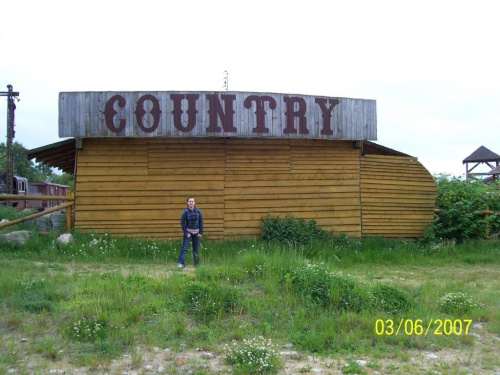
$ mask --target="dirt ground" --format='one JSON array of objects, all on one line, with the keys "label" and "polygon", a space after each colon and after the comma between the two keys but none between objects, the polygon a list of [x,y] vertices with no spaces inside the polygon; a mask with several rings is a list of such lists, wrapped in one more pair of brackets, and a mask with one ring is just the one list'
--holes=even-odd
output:
[{"label": "dirt ground", "polygon": [[[476,330],[477,340],[471,348],[466,350],[440,350],[435,352],[412,350],[407,352],[403,358],[399,357],[372,358],[365,356],[357,356],[329,358],[316,358],[296,351],[288,346],[280,351],[285,367],[278,373],[283,374],[417,374],[455,374],[500,375],[500,363],[498,359],[500,352],[500,338],[483,332],[485,327]],[[122,358],[88,367],[78,367],[66,361],[64,352],[59,356],[63,359],[55,362],[38,355],[27,355],[19,368],[9,368],[6,373],[19,374],[72,374],[76,375],[89,374],[120,374],[124,375],[157,374],[231,374],[231,369],[224,361],[224,352],[212,353],[201,349],[186,351],[179,347],[175,350],[168,348],[157,348],[147,349],[137,348],[134,353],[124,354]],[[21,356],[26,353],[17,353]],[[20,342],[24,339],[19,337]]]}]

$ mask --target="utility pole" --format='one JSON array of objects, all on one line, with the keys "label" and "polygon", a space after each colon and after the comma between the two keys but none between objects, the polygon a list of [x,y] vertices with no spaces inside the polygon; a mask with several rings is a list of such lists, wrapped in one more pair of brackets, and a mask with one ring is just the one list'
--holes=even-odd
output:
[{"label": "utility pole", "polygon": [[8,107],[7,110],[7,148],[6,175],[6,180],[7,194],[13,194],[14,163],[13,162],[13,140],[15,135],[14,126],[15,112],[16,106],[14,102],[16,98],[18,101],[19,92],[13,92],[13,85],[7,85],[8,91],[6,92],[0,92],[0,96],[7,96]]}]

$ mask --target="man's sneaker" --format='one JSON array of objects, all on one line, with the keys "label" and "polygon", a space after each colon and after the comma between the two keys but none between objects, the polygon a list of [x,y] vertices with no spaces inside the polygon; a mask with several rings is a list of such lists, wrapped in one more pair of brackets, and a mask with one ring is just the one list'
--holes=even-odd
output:
[{"label": "man's sneaker", "polygon": [[184,267],[184,265],[183,265],[179,263],[178,262],[178,266],[177,264],[178,268],[183,269]]}]

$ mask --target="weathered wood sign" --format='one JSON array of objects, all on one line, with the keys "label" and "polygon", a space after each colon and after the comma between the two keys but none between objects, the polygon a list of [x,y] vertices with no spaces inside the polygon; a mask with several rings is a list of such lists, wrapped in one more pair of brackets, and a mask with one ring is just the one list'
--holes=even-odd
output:
[{"label": "weathered wood sign", "polygon": [[376,140],[376,104],[374,100],[265,93],[227,92],[62,92],[59,96],[59,137],[66,137],[219,137],[253,137],[308,138],[346,140]]}]

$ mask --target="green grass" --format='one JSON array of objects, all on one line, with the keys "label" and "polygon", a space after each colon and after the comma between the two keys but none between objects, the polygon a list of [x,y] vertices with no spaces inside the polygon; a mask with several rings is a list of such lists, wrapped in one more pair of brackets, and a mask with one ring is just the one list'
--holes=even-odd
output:
[{"label": "green grass", "polygon": [[[27,368],[22,353],[38,355],[50,362],[64,359],[80,366],[105,367],[125,353],[135,353],[135,348],[203,348],[224,356],[224,345],[241,344],[260,336],[279,346],[288,343],[301,352],[312,355],[350,358],[354,355],[382,358],[388,356],[404,358],[407,349],[431,350],[473,347],[476,338],[470,336],[438,335],[377,335],[374,330],[377,319],[398,323],[402,318],[427,322],[433,319],[469,319],[486,324],[488,332],[498,336],[500,332],[500,292],[499,283],[500,243],[496,240],[456,245],[452,243],[421,246],[413,242],[382,239],[351,240],[345,237],[306,245],[271,244],[249,239],[233,242],[202,242],[202,267],[178,271],[175,265],[181,241],[161,241],[139,240],[75,233],[76,243],[61,245],[55,241],[56,235],[36,236],[23,247],[3,244],[0,253],[0,325],[4,337],[0,343],[0,372],[10,368]],[[463,309],[454,304],[463,297],[457,293],[465,293],[475,301]],[[247,367],[243,357],[236,356],[227,363],[237,363],[241,371],[259,371]],[[359,372],[357,363],[349,359],[343,373]],[[486,366],[499,366],[496,357],[491,356]],[[273,356],[272,372],[278,371],[279,361]],[[442,301],[450,292],[455,299]],[[255,353],[264,358],[266,354],[255,348]],[[19,338],[27,338],[27,344],[19,344]]]}]

